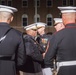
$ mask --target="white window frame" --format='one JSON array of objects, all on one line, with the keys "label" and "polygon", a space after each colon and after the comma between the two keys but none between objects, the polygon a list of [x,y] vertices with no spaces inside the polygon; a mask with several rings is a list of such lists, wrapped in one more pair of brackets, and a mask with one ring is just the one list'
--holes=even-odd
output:
[{"label": "white window frame", "polygon": [[23,23],[23,18],[27,18],[27,26],[28,24],[28,18],[27,14],[23,14],[22,17],[22,24],[21,24],[24,28]]},{"label": "white window frame", "polygon": [[51,18],[51,25],[49,26],[53,26],[53,16],[51,14],[47,14],[46,18],[46,22],[49,27],[48,23],[47,18]]}]

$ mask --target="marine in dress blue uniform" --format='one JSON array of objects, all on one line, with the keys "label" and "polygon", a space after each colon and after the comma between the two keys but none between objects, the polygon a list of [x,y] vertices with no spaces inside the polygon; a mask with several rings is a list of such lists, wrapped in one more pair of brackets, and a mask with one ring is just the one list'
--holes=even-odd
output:
[{"label": "marine in dress blue uniform", "polygon": [[[43,58],[44,60],[45,54],[47,51],[49,46],[49,42],[51,38],[51,35],[47,35],[45,32],[45,29],[47,25],[46,23],[39,22],[35,24],[37,24],[37,32],[39,33],[39,37],[37,37],[41,39],[38,39],[39,44],[40,44],[43,49],[43,51],[41,53],[43,54]],[[50,66],[47,68],[45,68],[45,64],[43,59],[41,66],[42,66],[42,69],[43,75],[52,75],[52,72]],[[53,65],[53,64],[52,63],[52,65]]]},{"label": "marine in dress blue uniform", "polygon": [[49,49],[45,56],[45,62],[47,68],[50,64],[51,66],[51,64],[54,58],[55,59],[56,57],[57,65],[58,74],[56,75],[76,75],[76,34],[75,36],[76,30],[75,17],[76,7],[59,7],[59,9],[61,9],[62,16],[63,22],[65,26],[66,27],[62,30],[61,30],[53,35],[53,37],[52,37]]},{"label": "marine in dress blue uniform", "polygon": [[32,24],[24,27],[26,30],[27,35],[25,35],[25,40],[24,38],[26,48],[26,52],[27,58],[25,63],[22,67],[21,70],[24,72],[23,75],[42,75],[41,63],[43,59],[43,57],[39,50],[40,50],[40,48],[36,41],[35,42],[35,37],[37,34],[37,30],[36,32],[37,29],[35,24]]},{"label": "marine in dress blue uniform", "polygon": [[14,16],[12,14],[17,11],[17,9],[12,7],[1,5],[0,6],[0,75],[16,75],[16,66],[19,66],[23,64],[24,60],[24,52],[25,54],[24,49],[23,36],[21,32],[16,30],[17,29],[14,29],[10,27],[10,22],[14,19],[12,17]]},{"label": "marine in dress blue uniform", "polygon": [[[63,23],[62,18],[54,18],[54,25],[53,25],[56,31],[54,34],[59,31],[65,28],[65,25]],[[57,73],[57,69],[56,60],[54,58],[54,70],[53,70],[55,74]]]}]

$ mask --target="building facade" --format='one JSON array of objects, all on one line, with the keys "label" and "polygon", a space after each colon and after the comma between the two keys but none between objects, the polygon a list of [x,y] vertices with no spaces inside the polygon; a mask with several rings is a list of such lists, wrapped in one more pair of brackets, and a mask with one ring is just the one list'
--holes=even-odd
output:
[{"label": "building facade", "polygon": [[55,30],[53,27],[54,21],[53,23],[53,18],[61,17],[61,14],[57,7],[60,6],[76,6],[76,0],[0,0],[0,4],[5,5],[16,7],[18,10],[19,11],[14,14],[14,19],[12,23],[11,22],[11,26],[23,32],[24,32],[26,31],[22,28],[25,26],[36,22],[42,22],[47,23],[48,27],[46,28],[46,32],[54,32]]}]

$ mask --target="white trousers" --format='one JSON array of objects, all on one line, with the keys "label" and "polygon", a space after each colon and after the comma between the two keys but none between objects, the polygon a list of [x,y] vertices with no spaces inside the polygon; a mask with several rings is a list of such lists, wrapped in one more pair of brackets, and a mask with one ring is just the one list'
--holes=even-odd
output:
[{"label": "white trousers", "polygon": [[42,68],[43,75],[53,75],[51,68],[44,68],[43,70]]}]

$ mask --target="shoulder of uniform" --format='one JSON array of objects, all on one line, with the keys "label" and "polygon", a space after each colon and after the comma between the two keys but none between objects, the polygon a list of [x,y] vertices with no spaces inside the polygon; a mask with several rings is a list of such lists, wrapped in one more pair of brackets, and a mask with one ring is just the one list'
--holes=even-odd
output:
[{"label": "shoulder of uniform", "polygon": [[20,31],[16,29],[12,28],[14,34],[15,33],[19,35],[20,35],[24,34]]},{"label": "shoulder of uniform", "polygon": [[24,36],[25,42],[31,42],[32,38],[31,40],[31,36],[27,35]]}]

